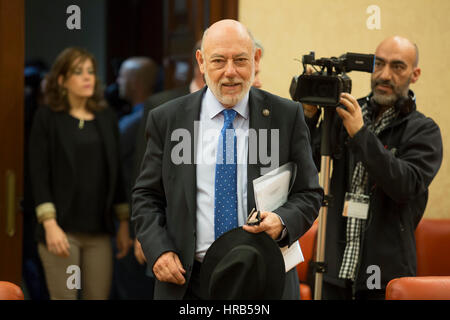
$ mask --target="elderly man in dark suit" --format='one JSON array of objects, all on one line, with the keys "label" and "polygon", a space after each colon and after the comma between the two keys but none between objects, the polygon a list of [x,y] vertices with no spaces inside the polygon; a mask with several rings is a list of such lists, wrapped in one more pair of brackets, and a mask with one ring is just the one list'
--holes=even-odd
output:
[{"label": "elderly man in dark suit", "polygon": [[[171,101],[151,111],[147,121],[149,139],[140,174],[133,191],[133,218],[137,235],[148,263],[156,279],[154,294],[155,299],[201,299],[200,267],[207,250],[217,237],[227,230],[244,225],[247,214],[255,205],[252,181],[266,172],[267,168],[284,164],[291,161],[297,165],[298,172],[287,202],[273,212],[261,212],[262,221],[259,226],[243,226],[246,231],[256,233],[265,232],[282,246],[292,244],[309,229],[318,214],[323,194],[318,182],[318,174],[311,155],[309,132],[305,123],[303,111],[299,104],[251,87],[261,55],[261,50],[256,48],[250,32],[239,22],[232,20],[220,20],[204,32],[201,50],[197,50],[197,61],[208,86],[194,93]],[[287,273],[283,299],[299,299],[298,279],[295,268]],[[261,152],[262,143],[256,142],[245,134],[252,130],[258,133],[258,139],[267,139],[271,163],[254,155],[268,154],[266,149]],[[224,199],[229,201],[224,211],[216,204]],[[235,161],[228,161],[231,152]],[[224,179],[229,181],[223,186]]]}]

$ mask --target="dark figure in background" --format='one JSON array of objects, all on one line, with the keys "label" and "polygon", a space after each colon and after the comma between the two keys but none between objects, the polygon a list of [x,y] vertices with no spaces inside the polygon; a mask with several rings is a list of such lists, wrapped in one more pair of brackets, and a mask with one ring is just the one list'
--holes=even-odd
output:
[{"label": "dark figure in background", "polygon": [[[442,160],[442,140],[439,128],[435,122],[416,110],[416,98],[409,85],[418,81],[421,71],[418,65],[418,47],[406,38],[391,37],[380,43],[376,50],[375,68],[371,78],[372,91],[367,97],[357,100],[349,94],[343,92],[340,103],[346,108],[337,107],[333,123],[337,141],[333,156],[333,169],[330,192],[334,199],[328,213],[326,232],[326,261],[328,265],[328,272],[324,274],[323,299],[384,299],[386,285],[393,278],[416,275],[415,229],[423,215],[428,197],[428,187],[439,170]],[[315,128],[320,114],[315,106],[304,105],[305,116],[312,135],[316,164],[320,166],[320,128]],[[380,278],[369,279],[374,273],[378,269]],[[353,210],[356,206],[362,210]]]},{"label": "dark figure in background", "polygon": [[[154,92],[157,79],[158,68],[156,64],[152,59],[145,57],[131,57],[122,63],[117,80],[120,97],[132,105],[131,113],[123,116],[119,121],[121,156],[123,166],[124,180],[128,203],[130,200],[131,190],[135,180],[134,174],[136,163],[136,145],[138,129],[143,115],[144,103]],[[153,279],[145,276],[145,267],[138,263],[131,249],[125,258],[115,261],[113,288],[112,289],[111,298],[116,299],[144,299],[148,300],[153,298]],[[134,229],[130,226],[130,235],[134,239]]]},{"label": "dark figure in background", "polygon": [[120,134],[122,163],[124,167],[124,180],[128,199],[130,200],[131,189],[134,183],[133,176],[136,160],[136,139],[139,125],[143,116],[144,104],[147,99],[153,94],[155,86],[158,68],[156,64],[152,59],[145,57],[131,57],[122,63],[117,80],[120,98],[126,100],[132,107],[131,112],[123,116],[119,121],[119,128]]},{"label": "dark figure in background", "polygon": [[48,287],[51,299],[77,299],[78,291],[68,287],[68,276],[67,271],[70,266],[78,266],[81,279],[72,283],[76,289],[81,287],[82,299],[108,299],[111,285],[113,257],[110,238],[115,232],[113,217],[114,210],[120,223],[116,236],[118,251],[117,258],[124,257],[132,244],[129,234],[129,208],[123,187],[119,147],[119,135],[116,116],[104,101],[100,83],[96,75],[96,63],[93,55],[81,48],[66,48],[56,59],[46,79],[45,96],[48,107],[43,107],[36,111],[30,136],[29,161],[32,188],[38,223],[37,232],[39,253],[44,267]]},{"label": "dark figure in background", "polygon": [[[119,89],[119,85],[117,82],[119,75],[120,68],[126,59],[113,58],[111,64],[116,80],[116,81],[107,86],[105,90],[105,98],[107,101],[109,106],[114,109],[116,113],[119,120],[124,116],[128,115],[132,110],[132,106],[128,100],[120,96]],[[164,69],[160,67],[158,71],[156,82],[154,86],[154,93],[162,91],[164,87]]]},{"label": "dark figure in background", "polygon": [[128,114],[131,112],[131,108],[130,104],[119,96],[119,87],[116,81],[106,87],[105,90],[105,98],[109,106],[114,110],[116,114],[118,119],[119,119]]},{"label": "dark figure in background", "polygon": [[[254,80],[252,86],[256,88],[261,89],[262,87],[262,82],[260,78],[260,73],[261,61],[255,69],[255,75]],[[260,49],[261,51],[261,60],[264,55],[264,48],[260,42],[256,40],[255,43],[256,47]]]},{"label": "dark figure in background", "polygon": [[29,169],[28,142],[34,115],[37,109],[44,104],[43,89],[43,81],[45,74],[48,70],[46,65],[39,61],[26,63],[25,70],[25,123],[24,127],[25,131],[24,138],[24,176],[23,225],[23,267],[22,265],[24,284],[26,287],[26,292],[31,300],[48,300],[49,296],[42,264],[40,260],[37,248],[37,243],[34,235],[37,222],[33,202]]}]

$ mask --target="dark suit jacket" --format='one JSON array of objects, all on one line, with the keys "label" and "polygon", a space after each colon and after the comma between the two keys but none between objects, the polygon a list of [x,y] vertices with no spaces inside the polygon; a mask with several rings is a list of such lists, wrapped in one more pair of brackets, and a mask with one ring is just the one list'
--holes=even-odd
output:
[{"label": "dark suit jacket", "polygon": [[147,143],[146,130],[146,123],[148,116],[149,112],[159,106],[169,101],[182,96],[190,94],[189,86],[180,87],[163,91],[152,95],[148,98],[144,104],[143,116],[142,116],[137,133],[137,137],[135,149],[135,157],[136,163],[135,170],[132,177],[133,185],[140,171],[142,160],[145,153]]},{"label": "dark suit jacket", "polygon": [[132,114],[133,118],[128,120],[127,126],[120,128],[120,142],[121,160],[123,167],[123,171],[125,190],[126,190],[127,202],[131,203],[131,191],[135,181],[136,175],[136,166],[137,144],[136,144],[138,132],[142,118],[143,112]]},{"label": "dark suit jacket", "polygon": [[[71,221],[71,217],[66,214],[74,194],[75,160],[73,141],[64,128],[65,123],[62,119],[64,112],[55,112],[47,107],[41,107],[36,113],[31,131],[29,148],[30,160],[30,172],[34,202],[35,206],[51,201],[56,207],[57,222],[62,226]],[[105,217],[106,227],[109,232],[114,233],[112,209],[113,204],[125,203],[125,193],[123,187],[123,179],[119,159],[119,136],[116,116],[111,109],[107,108],[102,111],[95,113],[96,122],[104,145],[107,162],[108,186],[105,208]],[[37,233],[38,239],[43,240],[45,235],[40,224]]]},{"label": "dark suit jacket", "polygon": [[[149,267],[153,265],[162,253],[169,251],[177,252],[186,271],[186,284],[182,286],[156,281],[154,293],[156,299],[179,299],[183,298],[192,269],[194,260],[196,237],[196,166],[192,164],[174,164],[171,160],[171,150],[179,141],[171,141],[171,133],[176,129],[185,128],[194,136],[194,122],[199,120],[202,97],[206,88],[189,95],[171,101],[155,109],[149,113],[147,124],[149,139],[141,171],[133,191],[133,211],[132,218],[135,223],[137,238],[141,242]],[[288,232],[283,245],[293,243],[309,229],[318,214],[323,194],[318,182],[318,174],[311,155],[309,131],[305,123],[303,111],[299,104],[276,96],[258,89],[252,88],[249,96],[250,128],[257,129],[278,129],[280,146],[279,155],[279,166],[293,160],[298,166],[298,173],[287,203],[275,211],[283,220]],[[247,165],[248,185],[248,208],[255,207],[252,181],[260,175],[261,163]],[[288,297],[298,297],[298,280],[295,268],[288,273],[287,282],[293,292],[283,296]],[[195,137],[191,142],[191,159],[193,164]],[[268,109],[271,115],[263,116],[263,109]]]}]

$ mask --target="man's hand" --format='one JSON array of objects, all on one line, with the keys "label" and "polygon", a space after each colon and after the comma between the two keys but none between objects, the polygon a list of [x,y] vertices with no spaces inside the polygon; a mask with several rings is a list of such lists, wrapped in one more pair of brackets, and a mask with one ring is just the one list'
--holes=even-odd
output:
[{"label": "man's hand", "polygon": [[139,264],[144,265],[147,261],[143,252],[140,242],[136,239],[135,238],[134,245],[134,254]]},{"label": "man's hand", "polygon": [[271,238],[275,240],[279,238],[283,229],[283,226],[280,219],[278,215],[272,212],[261,212],[260,217],[261,215],[261,224],[253,226],[245,225],[243,227],[244,230],[251,233],[259,233],[265,231]]},{"label": "man's hand", "polygon": [[364,123],[361,108],[357,101],[354,97],[347,93],[341,93],[340,103],[348,109],[344,110],[341,106],[336,108],[336,111],[341,119],[343,120],[343,124],[350,137],[353,138],[356,133],[363,127]]},{"label": "man's hand", "polygon": [[153,266],[153,272],[155,276],[159,281],[173,283],[178,285],[182,285],[186,282],[184,275],[186,272],[181,263],[177,254],[169,251],[170,252],[166,252],[159,257]]}]

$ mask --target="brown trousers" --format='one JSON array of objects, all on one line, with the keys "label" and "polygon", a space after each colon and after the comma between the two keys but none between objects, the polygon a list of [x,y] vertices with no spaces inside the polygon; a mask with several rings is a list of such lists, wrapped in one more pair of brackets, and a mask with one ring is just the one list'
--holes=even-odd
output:
[{"label": "brown trousers", "polygon": [[112,278],[113,262],[111,240],[110,236],[105,234],[97,235],[91,235],[79,233],[68,233],[67,235],[70,247],[70,257],[61,257],[49,252],[45,244],[39,242],[38,249],[43,266],[51,300],[76,300],[78,297],[78,289],[81,289],[81,295],[82,299],[91,300],[104,300],[109,298]]}]

